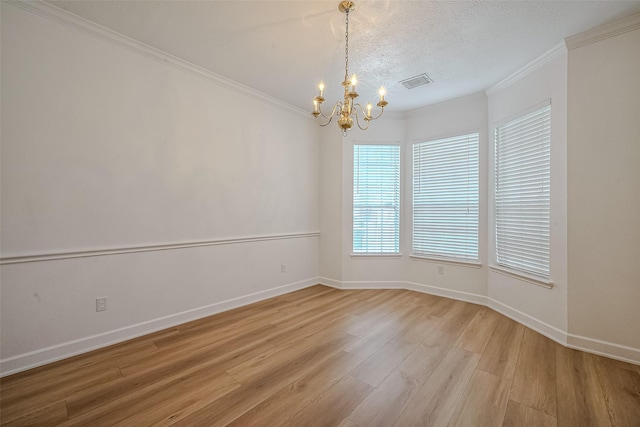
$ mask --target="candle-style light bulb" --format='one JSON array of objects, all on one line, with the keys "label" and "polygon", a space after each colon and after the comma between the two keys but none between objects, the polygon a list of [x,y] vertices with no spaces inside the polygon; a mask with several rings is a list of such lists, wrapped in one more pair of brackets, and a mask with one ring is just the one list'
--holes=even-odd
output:
[{"label": "candle-style light bulb", "polygon": [[384,101],[384,97],[386,94],[386,89],[383,87],[382,87],[379,89],[380,101]]},{"label": "candle-style light bulb", "polygon": [[325,87],[324,83],[322,82],[324,81],[321,81],[318,86],[319,88],[319,96],[322,97],[323,97],[323,91]]},{"label": "candle-style light bulb", "polygon": [[357,79],[356,74],[353,74],[351,78],[351,92],[355,92],[355,88],[357,83]]},{"label": "candle-style light bulb", "polygon": [[367,105],[367,116],[370,117],[371,117],[372,104],[369,102]]}]

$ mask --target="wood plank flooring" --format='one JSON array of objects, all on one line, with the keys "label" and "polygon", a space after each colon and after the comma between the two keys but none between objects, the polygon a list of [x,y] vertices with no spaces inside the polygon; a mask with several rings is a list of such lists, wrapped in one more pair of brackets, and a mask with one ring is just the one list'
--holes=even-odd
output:
[{"label": "wood plank flooring", "polygon": [[405,290],[338,290],[318,285],[1,379],[0,384],[0,419],[3,426],[50,425],[73,426],[329,426],[352,427],[387,426],[640,426],[640,367],[569,349],[485,307]]}]

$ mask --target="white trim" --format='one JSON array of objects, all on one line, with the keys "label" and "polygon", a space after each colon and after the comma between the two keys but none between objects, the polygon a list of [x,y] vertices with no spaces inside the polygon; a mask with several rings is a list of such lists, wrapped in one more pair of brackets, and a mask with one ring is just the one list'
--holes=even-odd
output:
[{"label": "white trim", "polygon": [[477,304],[486,305],[486,297],[477,294],[454,290],[423,284],[413,282],[401,281],[341,281],[320,277],[320,284],[330,286],[339,289],[396,289],[411,290],[428,294],[446,297],[454,299]]},{"label": "white trim", "polygon": [[341,281],[341,289],[399,289],[406,290],[404,282],[400,281]]},{"label": "white trim", "polygon": [[337,280],[325,277],[320,276],[318,279],[319,281],[318,283],[322,285],[328,286],[337,289],[344,289],[342,285],[342,282]]},{"label": "white trim", "polygon": [[350,144],[355,145],[379,145],[398,146],[402,147],[402,142],[397,140],[385,141],[386,140],[378,141],[362,140],[358,139],[350,140]]},{"label": "white trim", "polygon": [[480,128],[476,127],[475,128],[471,128],[454,132],[449,132],[433,135],[426,137],[420,137],[412,138],[410,142],[412,146],[416,144],[432,141],[434,141],[456,137],[469,135],[470,134],[476,134],[481,135],[482,131]]},{"label": "white trim", "polygon": [[488,96],[504,89],[538,69],[545,64],[567,52],[567,49],[564,42],[561,43],[552,48],[547,52],[525,65],[486,90],[486,95]]},{"label": "white trim", "polygon": [[89,257],[155,251],[180,249],[187,248],[245,243],[276,240],[317,237],[321,236],[319,232],[310,232],[306,233],[296,233],[272,235],[257,236],[199,241],[171,243],[113,248],[90,249],[71,252],[55,252],[14,255],[0,258],[0,265],[25,263],[65,259]]},{"label": "white trim", "polygon": [[567,333],[559,329],[525,313],[494,299],[487,297],[488,307],[545,336],[564,346],[567,346]]},{"label": "white trim", "polygon": [[139,323],[137,324],[41,349],[0,360],[0,377],[2,377],[67,358],[111,345],[119,343],[178,325],[263,300],[318,284],[319,278],[315,277],[239,297]]},{"label": "white trim", "polygon": [[552,105],[552,98],[545,98],[544,100],[539,102],[532,106],[513,114],[503,118],[497,121],[493,124],[492,134],[496,135],[495,134],[495,129],[504,125],[514,120],[525,116],[536,111],[541,109]]},{"label": "white trim", "polygon": [[482,295],[432,286],[418,283],[402,281],[341,281],[324,277],[316,277],[216,303],[118,329],[0,360],[0,377],[2,377],[135,338],[259,301],[318,284],[318,283],[338,289],[405,289],[454,299],[486,306],[534,330],[564,346],[635,364],[640,364],[640,349],[620,345],[567,333],[518,310],[512,308],[500,302]]},{"label": "white trim", "polygon": [[349,255],[353,258],[376,258],[374,257],[383,258],[402,258],[403,255],[400,253],[352,253]]},{"label": "white trim", "polygon": [[170,54],[81,17],[70,12],[43,1],[31,1],[3,0],[3,3],[11,5],[58,23],[101,40],[107,42],[143,56],[175,67],[222,87],[239,92],[307,117],[311,119],[311,114],[307,111],[262,92],[196,65]]},{"label": "white trim", "polygon": [[640,349],[634,348],[613,343],[581,336],[572,334],[568,334],[568,341],[567,346],[574,349],[588,352],[629,363],[640,365]]},{"label": "white trim", "polygon": [[449,258],[440,258],[433,256],[433,257],[422,255],[410,255],[409,258],[420,261],[425,261],[435,263],[439,263],[455,265],[464,267],[475,268],[482,268],[482,263],[478,260],[460,260]]},{"label": "white trim", "polygon": [[575,35],[565,38],[565,42],[568,50],[571,50],[612,37],[634,30],[640,29],[640,13],[636,13],[624,18],[596,27]]},{"label": "white trim", "polygon": [[539,333],[566,347],[583,351],[634,364],[640,365],[640,348],[635,348],[572,334],[566,332],[536,318],[494,299],[482,295],[432,286],[424,284],[402,281],[341,281],[320,276],[318,283],[338,289],[405,289],[454,299],[486,306]]},{"label": "white trim", "polygon": [[554,284],[552,281],[534,277],[526,274],[527,273],[520,272],[513,270],[500,266],[489,265],[489,268],[496,273],[500,274],[520,280],[525,281],[544,288],[548,289],[552,289]]},{"label": "white trim", "polygon": [[486,306],[486,296],[478,294],[444,288],[423,284],[411,282],[405,282],[407,286],[405,289],[411,290],[428,294],[440,296],[458,300]]}]

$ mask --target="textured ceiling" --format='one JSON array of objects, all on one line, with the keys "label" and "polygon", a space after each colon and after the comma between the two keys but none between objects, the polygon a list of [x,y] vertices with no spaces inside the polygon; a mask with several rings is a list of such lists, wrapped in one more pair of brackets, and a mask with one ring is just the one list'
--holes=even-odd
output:
[{"label": "textured ceiling", "polygon": [[[618,18],[640,11],[640,1],[374,1],[359,0],[350,18],[350,72],[358,74],[361,83],[358,90],[361,101],[376,101],[376,88],[382,84],[388,88],[389,110],[404,111],[484,90],[560,43],[567,37]],[[330,104],[341,96],[341,83],[344,73],[344,15],[337,10],[338,1],[85,1],[63,0],[50,3],[137,40],[306,110],[311,110],[317,84],[322,79],[326,84],[325,96]],[[408,91],[399,81],[427,72],[434,83]]]}]

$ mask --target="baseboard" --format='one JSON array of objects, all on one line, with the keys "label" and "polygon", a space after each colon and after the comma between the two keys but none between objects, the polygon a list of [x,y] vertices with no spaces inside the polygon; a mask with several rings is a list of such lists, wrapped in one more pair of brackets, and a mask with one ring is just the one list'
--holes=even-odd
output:
[{"label": "baseboard", "polygon": [[318,281],[319,284],[331,287],[338,289],[344,289],[341,281],[336,280],[324,277],[320,277],[319,276]]},{"label": "baseboard", "polygon": [[504,315],[534,330],[564,346],[626,362],[640,365],[640,349],[630,347],[577,335],[569,334],[531,316],[495,300],[481,295],[410,282],[400,281],[340,281],[324,277],[316,277],[262,291],[137,324],[12,357],[0,360],[0,378],[9,375],[135,338],[252,303],[315,285],[319,283],[328,286],[339,289],[405,289],[487,306]]},{"label": "baseboard", "polygon": [[411,290],[428,294],[450,298],[463,301],[482,305],[486,305],[486,297],[476,294],[460,291],[448,289],[417,283],[404,281],[340,281],[323,277],[319,277],[321,284],[339,289],[400,289]]},{"label": "baseboard", "polygon": [[404,282],[394,281],[346,281],[341,283],[341,288],[344,289],[406,289]]},{"label": "baseboard", "polygon": [[0,377],[6,376],[67,358],[145,335],[242,306],[318,284],[319,278],[316,277],[304,280],[216,303],[189,310],[99,334],[41,349],[27,353],[0,360]]},{"label": "baseboard", "polygon": [[568,338],[567,347],[583,351],[634,364],[640,365],[640,349],[634,348],[613,343],[581,336],[572,334],[568,334]]},{"label": "baseboard", "polygon": [[462,301],[486,306],[486,297],[478,294],[444,288],[412,282],[406,282],[406,289],[412,290],[429,294],[458,300]]},{"label": "baseboard", "polygon": [[539,333],[551,339],[564,346],[567,346],[567,333],[538,319],[491,298],[487,298],[487,306],[498,312]]},{"label": "baseboard", "polygon": [[448,289],[418,283],[399,281],[341,281],[323,277],[319,277],[320,283],[329,286],[339,289],[405,289],[454,299],[486,306],[551,339],[563,346],[634,364],[640,365],[640,349],[576,335],[568,333],[494,299],[481,295]]}]

